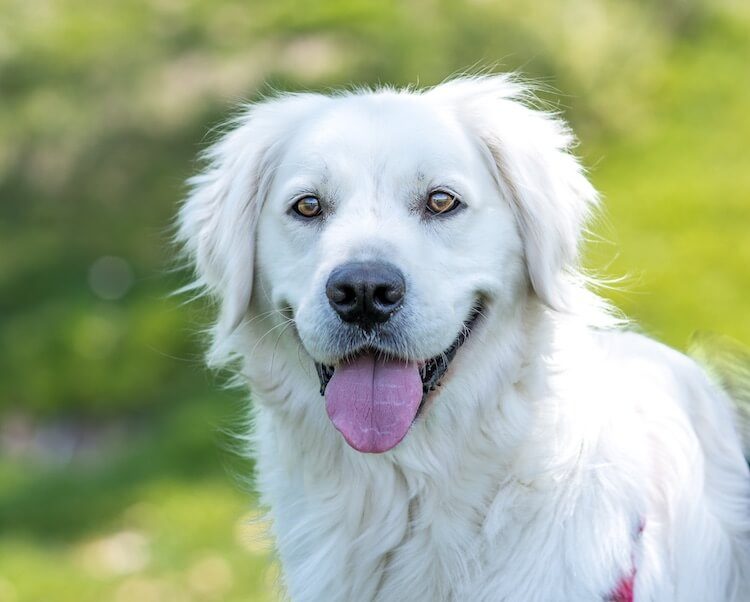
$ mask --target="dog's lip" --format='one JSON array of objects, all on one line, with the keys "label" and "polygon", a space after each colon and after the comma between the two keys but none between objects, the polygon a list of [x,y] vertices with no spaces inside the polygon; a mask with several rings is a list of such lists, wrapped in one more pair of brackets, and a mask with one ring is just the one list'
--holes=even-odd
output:
[{"label": "dog's lip", "polygon": [[[423,389],[422,405],[429,394],[442,384],[441,380],[447,371],[456,354],[469,337],[483,313],[484,309],[484,303],[478,299],[473,305],[467,319],[463,322],[458,334],[451,345],[441,353],[430,358],[417,361],[422,381]],[[331,379],[335,371],[335,366],[314,362],[320,382],[320,395],[324,395],[328,383]],[[363,348],[356,353],[357,356],[366,353],[384,354],[379,349]]]}]

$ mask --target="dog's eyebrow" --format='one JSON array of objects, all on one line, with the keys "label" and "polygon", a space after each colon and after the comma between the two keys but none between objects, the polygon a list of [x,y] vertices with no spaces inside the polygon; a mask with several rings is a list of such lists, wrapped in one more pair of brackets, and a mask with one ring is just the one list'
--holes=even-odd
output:
[{"label": "dog's eyebrow", "polygon": [[292,196],[299,193],[308,192],[321,192],[325,189],[330,188],[331,180],[330,171],[327,163],[322,159],[320,166],[312,167],[309,163],[296,162],[295,164],[287,163],[278,166],[292,169],[296,173],[293,177],[286,181],[283,186],[284,196]]}]

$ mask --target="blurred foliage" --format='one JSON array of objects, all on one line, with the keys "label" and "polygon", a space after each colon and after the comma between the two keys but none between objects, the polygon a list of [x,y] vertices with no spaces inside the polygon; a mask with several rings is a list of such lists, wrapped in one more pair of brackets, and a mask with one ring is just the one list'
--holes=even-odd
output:
[{"label": "blurred foliage", "polygon": [[161,602],[195,600],[275,600],[276,569],[268,562],[267,526],[249,504],[251,498],[238,487],[232,487],[222,467],[231,474],[249,474],[250,467],[217,451],[214,429],[218,416],[212,405],[218,400],[199,398],[162,417],[150,417],[154,422],[146,430],[131,421],[108,433],[105,445],[90,448],[72,464],[61,464],[53,458],[36,458],[31,466],[5,460],[0,465],[0,601],[102,602]]},{"label": "blurred foliage", "polygon": [[[750,4],[742,0],[541,0],[531,3],[519,0],[249,0],[120,0],[5,0],[0,3],[0,457],[0,600],[257,600],[273,598],[264,552],[245,544],[231,532],[250,500],[224,468],[247,476],[251,469],[217,450],[230,439],[214,430],[234,423],[244,410],[239,394],[222,393],[201,365],[201,325],[208,311],[200,303],[186,306],[168,295],[190,276],[173,270],[170,223],[196,155],[236,104],[276,89],[323,89],[348,84],[431,84],[468,69],[520,70],[543,85],[542,98],[571,120],[582,141],[579,150],[606,202],[606,212],[594,228],[587,262],[595,272],[625,279],[603,291],[649,332],[681,349],[695,329],[721,332],[750,343],[750,85]],[[90,558],[115,557],[104,569]]]},{"label": "blurred foliage", "polygon": [[[664,284],[664,294],[645,303],[643,316],[671,342],[684,343],[687,329],[703,325],[705,315],[685,313],[706,299],[685,284],[688,265],[698,279],[730,260],[737,265],[721,283],[721,295],[739,295],[746,252],[724,254],[729,229],[742,228],[748,200],[747,166],[747,14],[727,4],[678,1],[651,3],[596,0],[526,2],[391,1],[301,2],[100,2],[4,2],[0,7],[0,140],[0,233],[5,251],[0,258],[0,342],[0,404],[53,411],[74,409],[105,414],[183,396],[187,388],[204,386],[197,337],[188,336],[186,313],[165,296],[178,280],[165,277],[169,262],[169,226],[184,178],[194,169],[194,156],[205,144],[209,127],[219,124],[236,102],[268,90],[263,81],[284,89],[379,82],[432,84],[462,69],[497,63],[502,69],[519,69],[546,85],[574,95],[543,93],[575,122],[595,179],[605,193],[623,252],[611,271],[644,270],[650,283]],[[90,285],[92,264],[102,256],[124,257],[135,276],[134,286],[119,300],[102,299]],[[682,226],[691,230],[671,261],[661,262]],[[649,320],[656,307],[678,303],[681,309]]]}]

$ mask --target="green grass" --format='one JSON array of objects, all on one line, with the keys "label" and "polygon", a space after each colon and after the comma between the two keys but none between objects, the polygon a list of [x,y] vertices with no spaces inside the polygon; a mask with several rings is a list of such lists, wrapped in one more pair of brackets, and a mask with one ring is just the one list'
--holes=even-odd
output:
[{"label": "green grass", "polygon": [[593,245],[589,264],[601,268],[611,277],[627,276],[614,292],[604,292],[646,331],[683,350],[691,334],[698,329],[731,335],[750,345],[750,125],[750,79],[744,76],[750,51],[750,38],[732,23],[718,22],[674,50],[662,82],[653,92],[653,113],[642,127],[587,155],[598,160],[591,176],[605,198],[606,220],[594,230],[613,243]]},{"label": "green grass", "polygon": [[101,450],[101,456],[61,466],[38,463],[20,465],[6,459],[0,465],[0,600],[21,602],[47,600],[62,602],[153,600],[275,600],[277,572],[272,561],[266,526],[256,509],[246,481],[253,468],[231,452],[219,452],[232,441],[219,430],[231,425],[227,412],[237,402],[225,399],[224,407],[216,408],[216,399],[200,399],[160,416],[152,424],[132,423],[117,444]]}]

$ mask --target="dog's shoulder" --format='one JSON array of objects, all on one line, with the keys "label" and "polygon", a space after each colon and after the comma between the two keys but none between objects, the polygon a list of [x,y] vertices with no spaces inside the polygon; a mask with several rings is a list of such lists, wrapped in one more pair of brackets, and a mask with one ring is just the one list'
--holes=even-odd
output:
[{"label": "dog's shoulder", "polygon": [[631,330],[608,330],[595,333],[596,346],[603,362],[609,365],[612,373],[619,374],[621,379],[626,379],[633,387],[642,384],[651,388],[657,386],[667,389],[673,396],[682,398],[692,390],[711,388],[712,384],[701,367],[689,356],[671,347],[642,334]]}]

